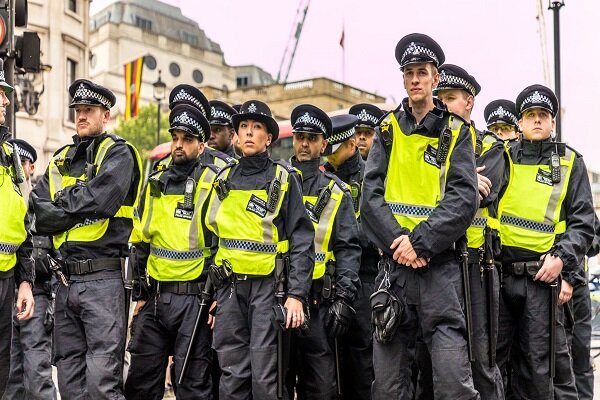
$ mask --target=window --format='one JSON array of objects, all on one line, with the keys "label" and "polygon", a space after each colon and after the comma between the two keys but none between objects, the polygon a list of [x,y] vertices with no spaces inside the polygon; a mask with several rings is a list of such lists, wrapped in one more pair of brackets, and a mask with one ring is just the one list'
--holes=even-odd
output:
[{"label": "window", "polygon": [[184,31],[180,31],[180,36],[182,41],[194,47],[198,47],[198,36],[195,35]]},{"label": "window", "polygon": [[241,76],[236,78],[236,83],[238,88],[243,87],[247,87],[249,83],[249,77],[247,76]]},{"label": "window", "polygon": [[203,76],[202,72],[198,69],[194,69],[192,75],[194,82],[198,83],[199,84],[203,82]]},{"label": "window", "polygon": [[150,31],[152,31],[152,21],[148,19],[137,16],[135,16],[135,25],[139,27],[143,30]]},{"label": "window", "polygon": [[169,70],[172,76],[177,77],[180,75],[181,71],[180,67],[177,63],[173,62],[169,64]]},{"label": "window", "polygon": [[77,13],[77,0],[68,0],[68,9],[74,13]]},{"label": "window", "polygon": [[[78,63],[72,59],[67,58],[66,67],[66,77],[67,89],[71,84],[76,78],[77,72],[77,67]],[[75,110],[72,108],[68,108],[68,112],[67,119],[70,122],[75,122]],[[68,96],[68,102],[70,105],[71,98],[72,97]]]}]

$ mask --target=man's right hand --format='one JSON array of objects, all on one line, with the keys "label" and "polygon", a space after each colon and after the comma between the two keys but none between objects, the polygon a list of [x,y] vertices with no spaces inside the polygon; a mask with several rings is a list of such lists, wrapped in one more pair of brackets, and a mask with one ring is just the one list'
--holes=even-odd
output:
[{"label": "man's right hand", "polygon": [[486,177],[480,174],[480,172],[484,170],[486,166],[476,167],[477,176],[478,180],[478,188],[480,201],[488,197],[491,191],[492,185],[491,181]]}]

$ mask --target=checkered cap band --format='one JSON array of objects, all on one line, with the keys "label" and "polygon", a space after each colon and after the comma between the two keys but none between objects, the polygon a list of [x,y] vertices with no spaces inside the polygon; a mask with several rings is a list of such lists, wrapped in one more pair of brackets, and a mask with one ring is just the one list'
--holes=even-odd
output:
[{"label": "checkered cap band", "polygon": [[524,99],[520,107],[521,113],[525,109],[528,104],[543,104],[547,105],[549,110],[554,113],[554,108],[552,102],[549,97],[543,94],[539,93],[539,91],[536,91],[532,94]]},{"label": "checkered cap band", "polygon": [[0,254],[15,254],[19,247],[19,245],[12,244],[10,243],[6,243],[0,242]]},{"label": "checkered cap band", "polygon": [[360,113],[356,115],[358,117],[360,121],[371,122],[374,124],[376,124],[378,120],[378,118],[374,115],[368,112],[367,111],[366,109],[362,109]]},{"label": "checkered cap band", "polygon": [[174,126],[175,126],[179,123],[180,124],[191,126],[195,128],[200,134],[200,135],[204,136],[204,132],[200,123],[191,117],[187,114],[187,111],[184,111],[184,112],[178,115],[173,119],[172,124]]},{"label": "checkered cap band", "polygon": [[340,132],[332,135],[332,136],[328,138],[328,142],[333,145],[334,144],[342,143],[343,142],[354,135],[355,133],[355,128],[353,125],[353,127],[345,131]]},{"label": "checkered cap band", "polygon": [[415,44],[414,42],[410,42],[412,43],[407,47],[402,56],[401,60],[401,64],[405,63],[407,57],[412,57],[421,55],[425,55],[434,60],[436,65],[440,65],[438,59],[435,53],[431,50],[423,46]]},{"label": "checkered cap band", "polygon": [[225,120],[229,122],[231,124],[232,122],[232,118],[231,120],[232,115],[228,113],[221,109],[217,109],[213,106],[211,106],[211,120]]},{"label": "checkered cap band", "polygon": [[502,216],[500,221],[502,224],[511,225],[522,228],[526,229],[540,232],[545,233],[554,233],[555,229],[553,224],[542,223],[521,218],[512,216]]},{"label": "checkered cap band", "polygon": [[312,116],[307,112],[306,112],[297,119],[294,123],[294,125],[301,124],[311,125],[317,127],[320,131],[324,133],[326,132],[326,128],[324,123],[319,119],[313,116]]},{"label": "checkered cap band", "polygon": [[4,70],[0,70],[0,81],[5,81],[5,77]]},{"label": "checkered cap band", "polygon": [[324,262],[325,260],[325,253],[324,253],[319,252],[315,253],[315,262]]},{"label": "checkered cap band", "polygon": [[203,250],[181,251],[163,248],[155,246],[151,246],[150,249],[151,254],[157,257],[172,260],[194,260],[203,258]]},{"label": "checkered cap band", "polygon": [[501,120],[508,120],[512,122],[515,126],[518,125],[518,120],[516,116],[511,112],[510,111],[505,109],[501,106],[500,105],[497,109],[490,113],[487,120],[488,124],[489,124],[493,117],[496,117]]},{"label": "checkered cap band", "polygon": [[113,105],[109,99],[103,95],[88,88],[84,83],[80,83],[80,84],[73,97],[73,101],[75,102],[79,100],[96,100],[100,103],[107,108],[112,108]]},{"label": "checkered cap band", "polygon": [[393,214],[420,217],[429,217],[433,212],[434,208],[430,207],[417,206],[404,204],[394,203],[388,203],[388,205]]},{"label": "checkered cap band", "polygon": [[483,228],[486,226],[487,222],[487,218],[478,217],[473,220],[471,224],[472,227]]},{"label": "checkered cap band", "polygon": [[205,117],[207,116],[207,110],[205,110],[200,100],[199,100],[195,97],[182,88],[183,89],[180,89],[178,93],[174,96],[173,101],[175,103],[179,101],[187,101],[191,103],[198,108]]},{"label": "checkered cap band", "polygon": [[277,244],[266,244],[249,241],[241,240],[237,240],[223,239],[221,241],[221,245],[226,248],[230,249],[239,250],[262,253],[270,253],[275,254],[277,251]]},{"label": "checkered cap band", "polygon": [[20,156],[23,160],[23,158],[30,160],[33,160],[33,156],[30,152],[19,146],[18,147],[18,152]]},{"label": "checkered cap band", "polygon": [[476,95],[476,90],[475,86],[462,77],[450,74],[449,74],[444,70],[442,70],[439,79],[439,83],[436,89],[438,90],[442,90],[450,88],[455,88],[459,87],[466,90],[474,96]]}]

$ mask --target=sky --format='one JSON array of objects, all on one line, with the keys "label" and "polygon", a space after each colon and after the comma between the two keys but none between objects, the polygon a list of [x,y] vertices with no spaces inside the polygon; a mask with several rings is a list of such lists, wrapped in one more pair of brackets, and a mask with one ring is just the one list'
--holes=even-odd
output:
[{"label": "sky", "polygon": [[[386,97],[389,104],[398,104],[407,95],[402,86],[402,76],[394,55],[395,46],[399,39],[408,33],[419,32],[433,37],[444,50],[447,62],[461,66],[476,78],[482,89],[476,100],[472,118],[478,127],[484,127],[483,110],[490,101],[501,98],[514,101],[521,90],[537,82],[554,88],[553,16],[548,7],[548,0],[330,0],[311,0],[288,81],[320,77],[327,77]],[[600,17],[600,0],[565,0],[565,6],[560,9],[562,120],[563,140],[583,154],[588,167],[600,172],[600,110],[595,109],[600,82],[594,71],[600,61],[600,33],[597,28]],[[220,44],[229,65],[256,64],[276,76],[297,15],[299,3],[306,3],[310,0],[255,0],[251,2],[239,0],[163,0],[167,3],[181,8],[183,15],[196,21],[210,39]],[[93,0],[90,9],[92,15],[116,0]],[[339,46],[344,31],[344,47]]]}]

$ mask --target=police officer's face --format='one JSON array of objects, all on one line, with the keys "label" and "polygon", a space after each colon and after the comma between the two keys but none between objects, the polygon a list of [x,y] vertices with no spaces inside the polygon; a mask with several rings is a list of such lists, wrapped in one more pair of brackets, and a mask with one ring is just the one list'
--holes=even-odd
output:
[{"label": "police officer's face", "polygon": [[322,134],[316,134],[305,132],[299,132],[294,134],[293,139],[293,146],[296,159],[301,162],[311,160],[320,157],[327,145],[327,142]]},{"label": "police officer's face", "polygon": [[252,156],[264,152],[270,144],[272,139],[272,134],[268,133],[266,124],[253,120],[244,120],[240,122],[238,130],[239,141],[243,156]]},{"label": "police officer's face", "polygon": [[375,132],[374,129],[365,127],[356,128],[357,146],[362,158],[366,159],[370,150],[372,146]]},{"label": "police officer's face", "polygon": [[446,89],[444,90],[440,90],[437,95],[438,99],[445,104],[449,111],[459,116],[469,122],[471,113],[474,103],[474,97],[463,90],[459,89]]},{"label": "police officer's face", "polygon": [[5,123],[6,115],[6,109],[10,102],[4,90],[4,88],[0,87],[0,125],[2,125]]},{"label": "police officer's face", "polygon": [[488,126],[489,130],[497,135],[500,139],[504,140],[508,140],[515,139],[517,136],[516,128],[512,125],[504,123],[495,123]]},{"label": "police officer's face", "polygon": [[204,149],[204,143],[200,141],[197,137],[192,136],[181,130],[174,130],[171,134],[172,139],[171,146],[171,156],[174,164],[178,165],[185,164],[198,158]]},{"label": "police officer's face", "polygon": [[439,74],[434,66],[429,63],[417,63],[406,65],[403,70],[403,75],[404,87],[406,90],[409,98],[413,103],[426,101],[430,98],[432,98],[432,92],[439,82]]},{"label": "police officer's face", "polygon": [[352,136],[352,137],[343,142],[336,150],[336,151],[329,155],[327,157],[328,162],[333,165],[336,169],[340,166],[347,160],[355,154],[357,146],[356,145],[356,136]]},{"label": "police officer's face", "polygon": [[531,108],[524,111],[520,120],[519,125],[523,133],[524,138],[528,140],[537,141],[548,139],[555,127],[555,123],[553,118],[549,111],[541,108]]},{"label": "police officer's face", "polygon": [[26,159],[22,159],[21,163],[27,181],[30,181],[30,179],[33,175],[34,174],[35,166],[30,160]]},{"label": "police officer's face", "polygon": [[110,116],[110,111],[101,106],[85,105],[76,105],[75,108],[76,132],[79,137],[85,137],[97,135],[103,133]]},{"label": "police officer's face", "polygon": [[222,151],[226,150],[230,146],[233,136],[234,132],[233,128],[229,126],[219,125],[211,125],[211,134],[207,144],[217,150]]}]

